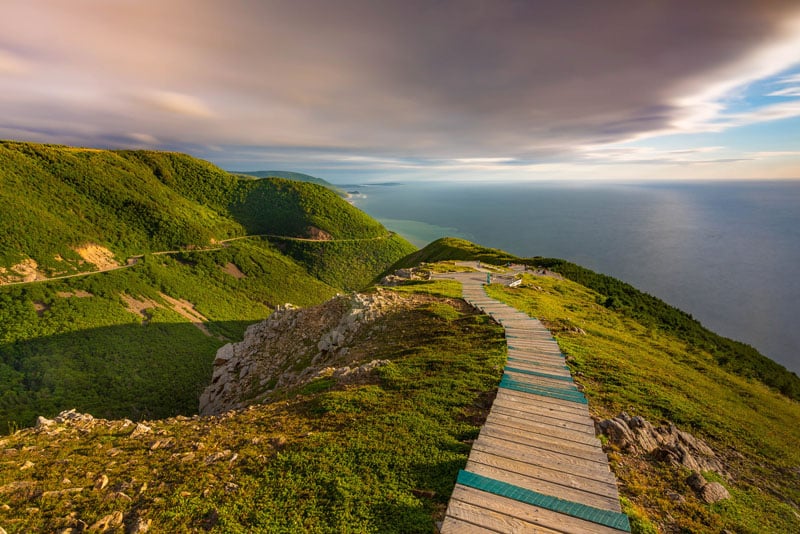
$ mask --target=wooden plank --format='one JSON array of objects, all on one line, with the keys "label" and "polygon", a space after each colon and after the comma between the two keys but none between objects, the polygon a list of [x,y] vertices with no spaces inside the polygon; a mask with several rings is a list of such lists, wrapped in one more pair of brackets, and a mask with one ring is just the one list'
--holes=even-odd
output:
[{"label": "wooden plank", "polygon": [[456,485],[451,499],[463,502],[469,502],[481,507],[521,519],[541,528],[550,529],[561,533],[572,534],[618,534],[622,531],[542,508],[529,505],[521,507],[519,502],[511,499],[460,485]]},{"label": "wooden plank", "polygon": [[[521,399],[527,399],[528,402],[537,403],[547,403],[562,406],[577,413],[586,413],[583,411],[587,410],[586,405],[569,401],[554,398],[543,395],[539,395],[532,393],[500,388],[498,391],[498,395],[519,397]],[[571,404],[575,406],[570,406]]]},{"label": "wooden plank", "polygon": [[562,473],[566,476],[580,477],[610,484],[616,487],[616,479],[610,470],[600,471],[602,470],[587,471],[580,466],[569,465],[555,466],[542,457],[531,454],[526,447],[498,439],[488,440],[477,440],[473,445],[472,451],[483,451],[517,460],[532,466],[537,466],[555,472]]},{"label": "wooden plank", "polygon": [[[561,534],[561,532],[537,525],[506,513],[500,512],[469,502],[458,499],[452,499],[448,508],[448,516],[467,524],[480,526],[483,532],[512,533],[526,533]],[[463,531],[459,530],[453,530],[449,532],[475,532],[469,529]],[[519,506],[529,506],[521,502]],[[446,533],[443,526],[442,534]]]},{"label": "wooden plank", "polygon": [[[499,451],[484,450],[482,446],[481,448],[473,448],[469,459],[485,465],[490,465],[531,477],[547,481],[573,490],[595,494],[618,501],[619,497],[616,483],[605,480],[599,480],[573,473],[569,473],[507,457]],[[577,497],[569,500],[589,504]],[[549,494],[542,490],[541,493]]]},{"label": "wooden plank", "polygon": [[543,364],[527,358],[519,358],[515,356],[512,356],[506,360],[506,366],[519,369],[545,373],[572,379],[572,376],[568,368],[565,367],[565,362],[563,361],[559,363],[551,364]]},{"label": "wooden plank", "polygon": [[617,512],[621,511],[618,499],[604,497],[586,492],[582,492],[551,483],[547,481],[531,477],[506,469],[481,463],[470,459],[467,463],[466,470],[473,473],[504,482],[523,488],[529,489],[546,495],[576,502],[597,508]]},{"label": "wooden plank", "polygon": [[589,412],[584,405],[579,405],[579,410],[571,409],[572,406],[550,402],[535,402],[528,398],[523,398],[511,391],[506,389],[499,389],[495,397],[494,401],[499,406],[507,406],[522,411],[528,411],[534,413],[542,412],[547,413],[567,419],[578,419],[582,417],[589,417]]},{"label": "wooden plank", "polygon": [[[540,433],[524,432],[511,427],[489,423],[483,427],[473,446],[477,443],[493,444],[497,446],[515,450],[521,459],[526,459],[539,455],[543,458],[558,458],[558,454],[568,456],[569,463],[564,465],[580,465],[587,469],[594,467],[599,474],[608,471],[608,457],[591,444],[580,443],[559,437]],[[591,463],[584,466],[585,461]]]},{"label": "wooden plank", "polygon": [[488,532],[496,532],[479,525],[472,524],[448,515],[444,520],[441,528],[439,532],[442,534],[485,534]]},{"label": "wooden plank", "polygon": [[508,367],[504,369],[504,373],[515,381],[525,383],[536,384],[553,388],[561,388],[566,390],[577,391],[577,385],[571,380],[567,380],[542,376],[548,374],[544,372],[537,372],[537,374],[525,373],[523,369],[519,369],[515,367]]},{"label": "wooden plank", "polygon": [[575,443],[563,438],[552,436],[538,435],[493,423],[489,423],[482,427],[478,440],[482,437],[502,439],[530,449],[529,454],[535,454],[540,455],[544,458],[550,458],[554,461],[570,465],[578,465],[601,472],[609,471],[607,455],[600,450],[588,450],[579,443]]},{"label": "wooden plank", "polygon": [[[595,435],[594,423],[585,404],[552,397],[545,394],[572,396],[576,390],[573,381],[559,378],[572,378],[559,345],[541,322],[514,308],[489,297],[482,286],[485,276],[465,273],[448,277],[462,281],[463,296],[470,304],[488,314],[503,326],[506,336],[508,359],[503,378],[524,387],[541,388],[541,394],[499,388],[493,405],[468,460],[467,471],[544,494],[616,512],[620,510],[616,481],[608,466],[608,460]],[[586,532],[608,534],[621,531],[465,486],[457,484],[450,502],[442,532],[448,533],[461,532]]]},{"label": "wooden plank", "polygon": [[580,412],[558,410],[556,405],[545,405],[541,403],[533,403],[519,400],[509,401],[504,398],[498,399],[496,397],[492,407],[492,412],[496,409],[502,413],[509,416],[522,418],[532,421],[537,421],[541,418],[545,418],[556,419],[589,427],[591,435],[596,435],[593,421],[589,415],[588,411]]},{"label": "wooden plank", "polygon": [[592,444],[597,440],[594,425],[577,419],[587,419],[582,417],[573,419],[567,419],[556,417],[551,417],[541,413],[534,413],[501,406],[493,406],[490,415],[494,416],[499,421],[508,421],[510,425],[518,422],[522,425],[527,426],[535,426],[554,427],[559,429],[575,431],[580,433],[587,434],[593,438]]},{"label": "wooden plank", "polygon": [[[597,440],[592,434],[580,433],[570,430],[537,423],[528,423],[502,417],[490,413],[491,418],[487,417],[485,425],[490,425],[498,431],[515,435],[524,440],[533,444],[537,444],[548,449],[559,450],[552,447],[556,444],[570,451],[574,450],[576,455],[589,458],[595,458],[599,461],[604,457]],[[593,453],[595,456],[587,455]]]},{"label": "wooden plank", "polygon": [[511,426],[527,431],[534,432],[542,432],[546,433],[555,432],[561,433],[565,436],[572,436],[574,441],[590,444],[595,447],[598,442],[593,427],[553,418],[547,418],[543,416],[537,417],[523,417],[518,415],[505,413],[500,410],[495,411],[493,408],[487,418],[491,417],[493,422],[504,425]]},{"label": "wooden plank", "polygon": [[511,342],[507,342],[507,351],[521,351],[533,354],[539,354],[559,356],[563,358],[563,354],[560,350],[559,346],[555,343],[542,343],[541,345],[523,344],[515,343],[515,340],[508,340]]},{"label": "wooden plank", "polygon": [[510,402],[533,405],[538,405],[550,408],[554,410],[563,411],[580,415],[588,415],[588,409],[586,405],[549,397],[503,388],[498,388],[497,396],[506,399]]},{"label": "wooden plank", "polygon": [[562,367],[566,365],[565,357],[559,352],[551,351],[534,351],[508,347],[507,350],[507,356],[515,359],[548,364]]}]

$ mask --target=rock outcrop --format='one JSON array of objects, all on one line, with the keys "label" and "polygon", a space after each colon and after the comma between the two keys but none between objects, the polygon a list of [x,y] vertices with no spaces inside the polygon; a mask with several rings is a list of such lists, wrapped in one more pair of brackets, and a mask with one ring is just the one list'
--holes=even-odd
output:
[{"label": "rock outcrop", "polygon": [[656,428],[644,418],[637,416],[632,417],[623,412],[617,417],[597,422],[597,431],[608,438],[611,444],[624,451],[649,454],[670,464],[683,466],[693,471],[713,471],[727,477],[723,463],[712,449],[701,439],[679,429],[673,423]]},{"label": "rock outcrop", "polygon": [[693,472],[686,480],[687,485],[693,489],[699,498],[708,503],[730,498],[728,490],[719,482],[708,482],[700,472],[711,471],[729,479],[730,475],[726,472],[723,462],[703,440],[679,429],[672,423],[657,428],[640,416],[631,417],[623,411],[619,416],[596,423],[598,432],[606,436],[612,445],[622,451],[635,455],[647,454],[675,466],[681,466]]},{"label": "rock outcrop", "polygon": [[262,401],[271,391],[301,386],[319,377],[334,377],[338,382],[358,379],[384,362],[378,360],[364,362],[347,356],[355,339],[364,333],[365,326],[370,325],[389,311],[401,305],[403,299],[394,293],[379,291],[375,293],[338,296],[321,306],[299,309],[289,304],[279,307],[265,320],[248,327],[242,342],[227,344],[219,349],[215,359],[211,385],[201,394],[199,410],[202,415],[214,415]]},{"label": "rock outcrop", "polygon": [[390,286],[398,285],[411,280],[429,280],[431,277],[431,273],[429,269],[415,268],[405,268],[396,270],[394,274],[391,274],[384,277],[380,280],[381,285]]}]

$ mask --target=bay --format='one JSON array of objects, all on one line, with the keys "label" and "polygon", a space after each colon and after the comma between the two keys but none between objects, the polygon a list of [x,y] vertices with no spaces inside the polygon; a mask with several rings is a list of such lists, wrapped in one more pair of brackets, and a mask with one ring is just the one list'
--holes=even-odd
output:
[{"label": "bay", "polygon": [[751,344],[767,356],[796,372],[800,372],[800,278],[800,181],[782,182],[739,182],[611,184],[525,183],[521,184],[429,182],[382,185],[359,185],[354,204],[419,246],[445,235],[462,237],[483,245],[503,249],[520,256],[542,256],[563,258],[627,282],[687,312],[717,333]]}]

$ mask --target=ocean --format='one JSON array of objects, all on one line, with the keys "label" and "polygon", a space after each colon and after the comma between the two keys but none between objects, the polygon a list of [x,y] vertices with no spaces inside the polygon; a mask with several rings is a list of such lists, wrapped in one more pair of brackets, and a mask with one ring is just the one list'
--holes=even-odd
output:
[{"label": "ocean", "polygon": [[604,184],[527,183],[523,184],[454,183],[411,183],[376,185],[346,185],[355,205],[420,247],[441,236],[462,237],[482,245],[503,249],[516,255],[559,257],[627,282],[687,312],[717,333],[749,344],[796,373],[800,373],[800,193],[800,181],[767,182]]}]

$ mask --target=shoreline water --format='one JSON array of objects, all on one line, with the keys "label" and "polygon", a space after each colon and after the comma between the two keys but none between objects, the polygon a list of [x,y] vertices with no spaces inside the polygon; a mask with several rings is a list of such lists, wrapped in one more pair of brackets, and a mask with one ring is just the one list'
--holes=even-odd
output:
[{"label": "shoreline water", "polygon": [[445,235],[460,237],[524,257],[537,256],[559,257],[620,279],[693,315],[707,327],[727,337],[747,343],[797,374],[800,370],[800,337],[791,318],[800,315],[800,282],[795,275],[800,256],[800,182],[736,183],[614,185],[604,184],[412,184],[385,186],[358,186],[361,194],[353,203],[419,247]]}]

